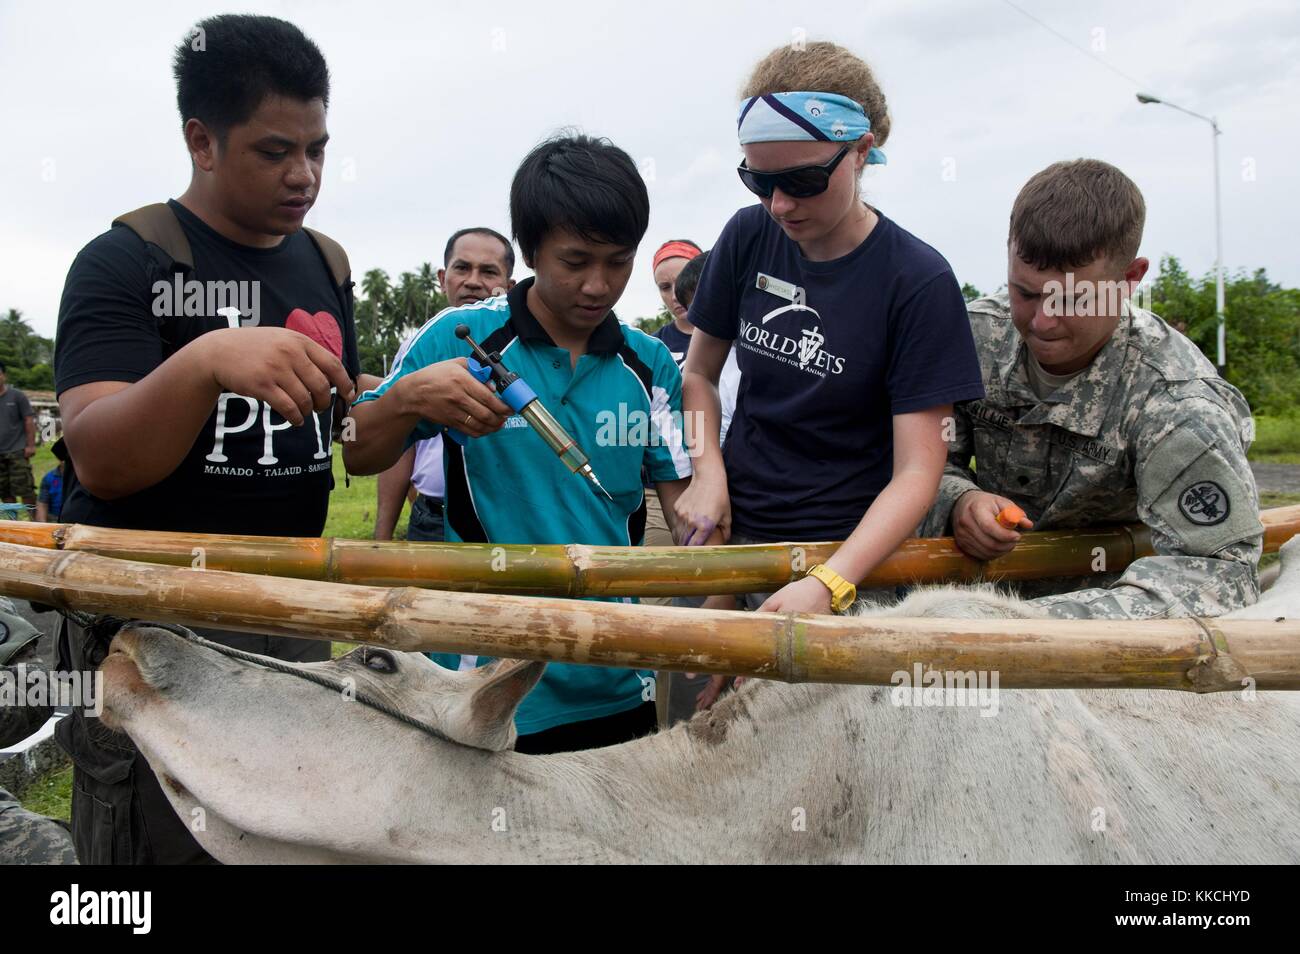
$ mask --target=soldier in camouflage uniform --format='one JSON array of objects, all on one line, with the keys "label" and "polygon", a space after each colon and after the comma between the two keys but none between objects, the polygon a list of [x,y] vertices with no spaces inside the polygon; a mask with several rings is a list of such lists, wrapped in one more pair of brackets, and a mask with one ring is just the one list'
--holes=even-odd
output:
[{"label": "soldier in camouflage uniform", "polygon": [[[70,835],[67,830],[53,820],[25,810],[9,792],[0,787],[0,865],[17,864],[73,864],[77,861]],[[14,685],[23,672],[15,665],[23,660],[41,634],[17,613],[8,600],[0,598],[0,676]],[[0,748],[11,746],[36,732],[52,714],[48,706],[13,706],[0,704]]]},{"label": "soldier in camouflage uniform", "polygon": [[[1088,316],[1070,315],[1060,298],[1051,306],[1049,281],[1062,279],[1071,261],[1087,263],[1072,271],[1081,281],[1058,283],[1066,292],[1113,274],[1131,290],[1146,271],[1147,259],[1134,259],[1144,211],[1138,189],[1115,168],[1090,159],[1052,165],[1026,184],[1011,219],[1009,292],[971,302],[968,309],[984,376],[986,398],[955,407],[949,457],[936,502],[919,531],[926,537],[953,533],[963,550],[985,560],[1012,550],[1022,529],[1068,529],[1139,521],[1150,528],[1155,555],[1135,561],[1122,573],[1021,587],[1021,595],[1055,594],[1035,601],[1056,616],[1071,618],[1146,618],[1220,614],[1256,602],[1262,539],[1258,495],[1245,453],[1253,437],[1253,419],[1242,393],[1222,379],[1194,344],[1155,315],[1123,299],[1108,318],[1100,293]],[[1007,503],[1019,504],[1030,518],[1014,531],[997,525],[995,515]],[[1087,232],[1110,222],[1119,238]],[[1107,216],[1096,205],[1109,201],[1121,207]],[[1074,236],[1078,249],[1061,248],[1062,235]],[[1108,255],[1108,239],[1126,253]]]}]

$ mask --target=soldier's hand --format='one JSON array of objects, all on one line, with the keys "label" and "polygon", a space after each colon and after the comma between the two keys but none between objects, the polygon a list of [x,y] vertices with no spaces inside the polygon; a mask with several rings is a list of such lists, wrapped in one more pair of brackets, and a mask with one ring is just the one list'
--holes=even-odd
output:
[{"label": "soldier's hand", "polygon": [[964,553],[981,560],[992,560],[1012,551],[1021,538],[1021,531],[1031,529],[1034,523],[1026,518],[1019,522],[1017,529],[1009,529],[998,522],[997,516],[1004,508],[1015,505],[1013,501],[995,494],[974,490],[963,494],[954,506],[952,520],[955,542]]}]

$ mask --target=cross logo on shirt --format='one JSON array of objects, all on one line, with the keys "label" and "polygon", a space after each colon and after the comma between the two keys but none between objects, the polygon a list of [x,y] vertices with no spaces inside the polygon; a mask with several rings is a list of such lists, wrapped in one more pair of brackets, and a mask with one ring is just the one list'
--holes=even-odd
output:
[{"label": "cross logo on shirt", "polygon": [[825,339],[816,326],[812,330],[804,329],[799,344],[799,354],[800,368],[805,369],[809,363],[816,358]]}]

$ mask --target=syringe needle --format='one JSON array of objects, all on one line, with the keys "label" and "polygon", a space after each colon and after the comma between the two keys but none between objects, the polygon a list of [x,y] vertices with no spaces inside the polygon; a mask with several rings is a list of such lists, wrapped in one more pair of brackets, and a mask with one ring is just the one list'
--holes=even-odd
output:
[{"label": "syringe needle", "polygon": [[603,486],[596,476],[593,470],[588,465],[584,467],[584,474],[599,492],[604,495],[606,499],[613,503],[613,498]]}]

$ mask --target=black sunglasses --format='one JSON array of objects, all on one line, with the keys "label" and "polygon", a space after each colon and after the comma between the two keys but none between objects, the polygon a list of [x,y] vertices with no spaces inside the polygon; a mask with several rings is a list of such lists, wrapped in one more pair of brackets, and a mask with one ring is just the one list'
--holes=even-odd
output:
[{"label": "black sunglasses", "polygon": [[743,159],[737,169],[741,182],[752,192],[761,198],[770,198],[777,187],[792,198],[808,198],[821,194],[827,189],[831,175],[842,160],[853,149],[853,144],[845,144],[828,163],[797,166],[769,172],[760,172],[749,169]]}]

